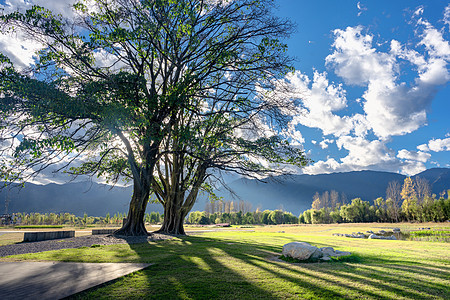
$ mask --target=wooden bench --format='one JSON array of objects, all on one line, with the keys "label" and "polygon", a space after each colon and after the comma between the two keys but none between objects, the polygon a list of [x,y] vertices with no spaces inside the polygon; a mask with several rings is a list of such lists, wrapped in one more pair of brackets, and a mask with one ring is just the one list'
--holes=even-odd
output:
[{"label": "wooden bench", "polygon": [[23,242],[30,242],[47,240],[58,239],[67,238],[71,238],[75,236],[75,231],[51,231],[47,232],[25,232],[24,234],[24,238]]}]

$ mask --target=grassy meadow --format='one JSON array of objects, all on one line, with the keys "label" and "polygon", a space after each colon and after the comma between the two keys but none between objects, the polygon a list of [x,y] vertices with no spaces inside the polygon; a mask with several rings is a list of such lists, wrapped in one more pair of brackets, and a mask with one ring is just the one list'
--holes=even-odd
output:
[{"label": "grassy meadow", "polygon": [[[449,223],[407,224],[372,224],[299,225],[295,226],[257,226],[250,228],[233,228],[202,232],[197,228],[186,227],[187,231],[197,231],[185,237],[179,237],[169,240],[141,244],[117,245],[63,250],[13,256],[1,258],[0,261],[40,260],[86,262],[146,262],[154,264],[145,269],[73,296],[78,299],[117,298],[194,299],[450,299],[450,248],[448,242],[436,241],[404,241],[355,239],[333,236],[332,233],[350,233],[359,231],[389,229],[399,226],[403,231],[427,227],[440,232],[449,232]],[[341,261],[313,263],[289,263],[279,259],[283,245],[292,241],[304,241],[319,247],[330,246],[338,250],[352,252],[352,256]]]}]

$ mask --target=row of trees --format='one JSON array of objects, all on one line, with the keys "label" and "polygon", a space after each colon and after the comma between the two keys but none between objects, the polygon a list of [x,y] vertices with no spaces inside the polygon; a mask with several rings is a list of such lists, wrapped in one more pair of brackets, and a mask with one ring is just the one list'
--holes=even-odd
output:
[{"label": "row of trees", "polygon": [[300,223],[311,224],[353,222],[394,222],[407,221],[428,222],[432,221],[439,222],[450,220],[450,198],[429,198],[420,205],[416,205],[404,208],[397,215],[390,199],[385,200],[381,197],[374,200],[374,204],[372,206],[369,201],[364,201],[359,198],[353,199],[350,204],[346,204],[332,210],[331,208],[311,209],[307,210],[300,215],[299,220]]},{"label": "row of trees", "polygon": [[347,204],[347,198],[345,194],[343,193],[339,194],[337,191],[333,190],[329,192],[327,191],[324,192],[320,195],[317,191],[313,197],[313,201],[311,206],[313,210],[314,209],[319,210],[326,207],[329,208],[334,209],[339,207],[344,204]]},{"label": "row of trees", "polygon": [[205,212],[195,211],[191,212],[187,220],[188,224],[201,224],[205,225],[212,224],[227,223],[236,225],[253,224],[266,224],[270,225],[283,224],[323,224],[349,222],[349,223],[368,222],[392,222],[407,221],[428,222],[433,221],[438,222],[442,222],[450,219],[450,197],[437,199],[433,197],[428,198],[419,204],[415,202],[402,206],[401,210],[397,213],[393,203],[390,199],[385,200],[381,197],[374,200],[374,204],[371,205],[369,201],[364,201],[359,198],[354,199],[348,204],[339,205],[333,209],[330,207],[323,207],[319,209],[312,208],[303,212],[298,218],[292,214],[278,210],[270,211],[270,210],[250,212],[244,213],[241,211],[229,213],[217,213],[209,214]]},{"label": "row of trees", "polygon": [[147,204],[151,195],[164,207],[164,217],[160,233],[184,234],[183,223],[201,191],[212,192],[211,185],[219,171],[230,171],[254,177],[285,173],[287,164],[303,167],[308,162],[302,150],[288,144],[286,125],[297,106],[294,100],[273,91],[289,91],[283,79],[293,68],[282,39],[287,38],[294,29],[291,22],[274,16],[271,12],[275,0],[204,1],[200,0],[78,0],[73,7],[73,14],[57,15],[42,7],[34,6],[25,12],[16,12],[0,16],[1,33],[25,36],[43,47],[35,56],[35,64],[24,68],[14,66],[12,58],[0,54],[0,156],[0,179],[9,182],[25,181],[51,166],[75,176],[84,175],[103,177],[113,184],[122,178],[134,184],[127,221],[117,233],[124,235],[145,235],[144,217]]},{"label": "row of trees", "polygon": [[[85,214],[81,217],[68,213],[47,213],[43,214],[37,213],[15,213],[12,220],[14,224],[29,225],[65,225],[74,226],[97,225],[110,225],[121,226],[123,222],[123,219],[127,217],[126,213],[117,213],[112,216],[108,213],[105,217],[95,217]],[[162,218],[159,212],[153,212],[149,213],[146,213],[144,219],[145,223],[154,224],[162,223]]]},{"label": "row of trees", "polygon": [[190,213],[186,223],[193,224],[199,224],[203,225],[227,223],[233,225],[263,224],[269,225],[286,224],[298,224],[298,217],[289,212],[285,212],[281,210],[266,210],[262,211],[256,210],[258,211],[242,213],[242,211],[227,213],[229,212],[221,213],[215,213],[209,214],[206,212],[194,211]]},{"label": "row of trees", "polygon": [[218,200],[207,202],[205,205],[205,210],[204,210],[207,216],[208,215],[218,213],[220,214],[225,213],[235,213],[240,212],[244,214],[248,212],[252,212],[252,203],[245,201],[242,200],[238,201],[225,201],[222,199],[218,199]]},{"label": "row of trees", "polygon": [[431,190],[429,182],[425,179],[419,177],[413,178],[407,177],[404,181],[403,185],[396,181],[389,183],[386,192],[386,199],[380,197],[374,200],[372,205],[367,201],[363,201],[359,198],[353,199],[349,205],[344,201],[338,201],[338,195],[336,191],[326,192],[321,195],[317,193],[313,198],[312,208],[302,213],[299,218],[301,223],[315,224],[320,223],[361,222],[393,222],[408,221],[427,222],[431,221],[442,222],[450,219],[450,190],[448,190],[447,198],[445,198],[445,193],[441,193],[438,199],[436,195],[431,195]]}]

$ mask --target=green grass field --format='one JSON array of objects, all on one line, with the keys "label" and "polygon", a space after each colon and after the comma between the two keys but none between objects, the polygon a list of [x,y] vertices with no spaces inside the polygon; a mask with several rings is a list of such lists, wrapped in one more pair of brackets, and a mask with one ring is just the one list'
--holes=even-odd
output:
[{"label": "green grass field", "polygon": [[[119,245],[52,251],[42,253],[11,256],[0,260],[36,260],[102,262],[149,262],[155,265],[74,296],[79,299],[116,298],[193,299],[377,299],[450,299],[450,248],[448,242],[373,240],[354,239],[332,236],[333,233],[350,233],[359,231],[387,229],[399,226],[403,230],[427,226],[440,231],[450,231],[450,226],[446,224],[363,224],[276,226],[248,228],[238,231],[222,230],[202,233],[170,240],[141,244]],[[355,256],[349,260],[315,263],[289,263],[278,259],[283,245],[292,241],[304,241],[319,247],[330,246],[339,250],[352,252]]]}]

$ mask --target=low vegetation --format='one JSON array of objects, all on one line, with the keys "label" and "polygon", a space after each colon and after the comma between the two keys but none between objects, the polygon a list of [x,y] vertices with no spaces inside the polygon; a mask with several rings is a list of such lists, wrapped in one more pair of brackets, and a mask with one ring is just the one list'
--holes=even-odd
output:
[{"label": "low vegetation", "polygon": [[438,230],[423,230],[413,231],[409,232],[409,240],[422,241],[441,242],[445,242],[450,243],[450,231],[448,230],[442,230],[436,229]]},{"label": "low vegetation", "polygon": [[222,212],[218,212],[212,213],[196,211],[191,212],[187,220],[188,224],[199,224],[204,225],[226,223],[233,225],[239,225],[262,224],[270,225],[285,224],[297,224],[299,219],[296,216],[289,212],[285,212],[281,210],[266,210],[262,211],[246,212],[240,211]]},{"label": "low vegetation", "polygon": [[[450,299],[450,271],[448,243],[432,243],[424,241],[399,241],[351,239],[332,236],[333,232],[349,233],[357,231],[377,230],[398,227],[403,231],[417,230],[424,225],[406,223],[396,224],[349,224],[278,226],[255,226],[249,229],[239,228],[204,232],[163,241],[140,244],[97,246],[91,248],[71,249],[6,257],[0,260],[32,260],[102,262],[146,262],[154,264],[145,269],[73,296],[76,299],[144,298],[167,299],[276,299],[284,298],[319,299],[381,299]],[[351,251],[353,259],[348,260],[314,263],[290,263],[279,259],[283,245],[293,241],[303,241],[319,247],[329,246],[342,251]],[[450,231],[450,226],[445,223],[438,224],[428,223],[432,231]]]},{"label": "low vegetation", "polygon": [[[46,226],[55,226],[59,225],[70,226],[76,226],[103,225],[107,226],[110,225],[115,226],[122,225],[123,219],[127,217],[127,213],[117,213],[112,216],[108,213],[105,217],[91,216],[85,214],[81,217],[68,213],[47,213],[43,214],[39,213],[16,213],[12,215],[11,221],[15,228],[43,228]],[[151,224],[156,224],[161,222],[162,218],[159,212],[151,212],[144,215],[145,222]],[[61,229],[63,226],[59,226]]]},{"label": "low vegetation", "polygon": [[25,225],[21,226],[15,226],[16,229],[39,229],[56,228],[62,228],[65,226],[61,225]]}]

